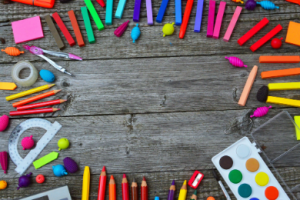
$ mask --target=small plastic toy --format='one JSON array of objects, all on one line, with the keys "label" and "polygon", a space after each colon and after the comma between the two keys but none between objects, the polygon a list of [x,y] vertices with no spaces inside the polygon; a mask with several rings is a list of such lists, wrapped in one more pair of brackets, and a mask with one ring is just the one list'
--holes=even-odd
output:
[{"label": "small plastic toy", "polygon": [[15,83],[11,82],[0,82],[0,90],[14,90],[18,87],[17,86]]},{"label": "small plastic toy", "polygon": [[273,40],[272,38],[271,45],[273,49],[278,49],[282,46],[282,42],[283,38],[277,39],[279,38],[274,38]]},{"label": "small plastic toy", "polygon": [[257,4],[255,0],[248,0],[245,4],[245,8],[248,10],[254,10],[255,9]]},{"label": "small plastic toy", "polygon": [[40,174],[36,176],[36,182],[40,184],[44,182],[45,181],[45,177],[41,174]]},{"label": "small plastic toy", "polygon": [[22,187],[28,187],[30,185],[31,181],[31,178],[32,174],[30,171],[30,173],[26,175],[22,175],[19,179],[19,187],[16,189],[18,190]]},{"label": "small plastic toy", "polygon": [[210,196],[206,199],[209,200],[215,200],[215,198],[211,196]]},{"label": "small plastic toy", "polygon": [[268,112],[271,107],[272,109],[272,106],[266,107],[268,106],[263,106],[265,107],[259,107],[254,111],[253,115],[250,116],[251,118],[256,117],[261,117],[265,116]]},{"label": "small plastic toy", "polygon": [[34,161],[33,164],[36,170],[37,169],[38,169],[43,166],[57,159],[59,155],[60,154],[56,152],[52,152],[40,158],[39,159]]},{"label": "small plastic toy", "polygon": [[114,33],[117,37],[121,37],[126,30],[130,21],[131,20],[127,20],[127,21],[120,25],[114,32]]},{"label": "small plastic toy", "polygon": [[61,138],[58,142],[57,144],[59,148],[58,151],[59,149],[59,151],[63,149],[67,149],[69,146],[69,140],[66,138]]},{"label": "small plastic toy", "polygon": [[0,190],[2,190],[6,188],[7,186],[7,182],[5,180],[1,180],[0,183]]},{"label": "small plastic toy", "polygon": [[39,73],[41,77],[44,81],[45,81],[49,83],[53,83],[55,80],[55,76],[51,71],[42,69],[42,71],[41,69]]},{"label": "small plastic toy", "polygon": [[273,2],[269,1],[260,1],[262,2],[257,2],[257,4],[262,5],[260,6],[264,9],[269,10],[279,9],[279,6],[276,6]]},{"label": "small plastic toy", "polygon": [[167,35],[172,35],[174,32],[174,21],[171,25],[171,23],[168,23],[164,25],[162,30],[163,34],[163,37],[167,36],[166,35],[169,36]]},{"label": "small plastic toy", "polygon": [[61,177],[68,174],[66,170],[63,165],[54,165],[56,166],[52,166],[53,172],[55,176],[60,177]]},{"label": "small plastic toy", "polygon": [[247,65],[244,65],[243,61],[237,57],[229,57],[225,56],[225,59],[228,59],[231,64],[236,67],[247,67]]},{"label": "small plastic toy", "polygon": [[204,176],[202,173],[196,170],[188,182],[188,185],[194,189],[196,189],[198,187]]},{"label": "small plastic toy", "polygon": [[234,2],[243,4],[245,3],[241,0],[231,0]]},{"label": "small plastic toy", "polygon": [[23,145],[23,150],[30,149],[34,146],[35,143],[33,139],[32,138],[33,136],[32,135],[28,137],[24,137],[21,142],[22,147]]},{"label": "small plastic toy", "polygon": [[135,43],[135,42],[140,36],[141,32],[139,26],[139,24],[135,24],[137,25],[132,29],[131,34],[131,38],[133,39],[133,43]]},{"label": "small plastic toy", "polygon": [[19,56],[19,55],[24,53],[24,51],[21,51],[15,47],[6,47],[5,49],[1,49],[1,51],[6,53],[7,54],[11,56]]},{"label": "small plastic toy", "polygon": [[8,153],[5,151],[1,152],[0,153],[0,162],[2,169],[6,175],[7,172],[8,164]]},{"label": "small plastic toy", "polygon": [[7,127],[9,123],[9,117],[6,115],[4,115],[0,117],[0,132],[4,131]]},{"label": "small plastic toy", "polygon": [[66,169],[69,173],[74,173],[78,171],[79,169],[78,165],[77,164],[74,160],[69,157],[65,157],[67,158],[64,158],[63,162]]}]

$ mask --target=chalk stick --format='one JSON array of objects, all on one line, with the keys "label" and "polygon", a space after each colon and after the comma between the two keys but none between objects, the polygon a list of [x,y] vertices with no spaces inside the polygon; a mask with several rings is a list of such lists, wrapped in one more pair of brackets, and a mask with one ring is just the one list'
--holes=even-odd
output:
[{"label": "chalk stick", "polygon": [[255,51],[271,39],[278,33],[282,30],[282,26],[280,24],[278,25],[268,33],[256,42],[250,47],[250,50],[254,52]]},{"label": "chalk stick", "polygon": [[199,33],[201,29],[202,18],[203,10],[204,0],[198,0],[197,7],[196,15],[195,19],[194,32],[198,32]]},{"label": "chalk stick", "polygon": [[121,19],[123,14],[124,9],[126,4],[126,0],[119,0],[119,1],[115,15],[115,18]]},{"label": "chalk stick", "polygon": [[288,82],[284,83],[269,83],[268,86],[269,91],[287,90],[299,90],[300,88],[300,82]]},{"label": "chalk stick", "polygon": [[91,23],[88,12],[87,7],[81,7],[81,11],[84,22],[84,23],[86,30],[89,43],[95,43],[95,39],[93,31],[91,24]]},{"label": "chalk stick", "polygon": [[262,63],[299,63],[300,61],[300,56],[260,56],[259,58],[259,62]]},{"label": "chalk stick", "polygon": [[107,0],[106,5],[106,11],[105,24],[108,25],[112,25],[113,8],[113,0]]},{"label": "chalk stick", "polygon": [[251,90],[253,84],[255,80],[258,69],[258,68],[255,64],[251,71],[249,75],[245,85],[242,93],[239,100],[238,104],[241,106],[245,106],[246,103]]},{"label": "chalk stick", "polygon": [[164,15],[166,9],[168,4],[169,0],[162,0],[161,6],[160,7],[156,18],[156,22],[161,23],[162,23],[162,22]]},{"label": "chalk stick", "polygon": [[180,0],[175,0],[175,25],[180,26],[182,23],[182,1]]},{"label": "chalk stick", "polygon": [[209,3],[208,19],[207,32],[207,37],[212,37],[213,35],[214,22],[215,12],[215,8],[216,2],[214,0],[210,0]]},{"label": "chalk stick", "polygon": [[242,7],[238,6],[237,6],[231,20],[226,32],[223,38],[224,41],[228,42],[234,29],[237,22],[240,14],[242,10]]},{"label": "chalk stick", "polygon": [[54,23],[53,22],[52,17],[50,15],[46,15],[45,18],[45,20],[49,28],[51,33],[54,38],[59,49],[61,49],[61,50],[65,48],[64,42],[62,41],[61,37],[58,32],[56,28]]},{"label": "chalk stick", "polygon": [[133,21],[135,22],[139,22],[140,15],[141,1],[142,0],[135,0],[134,8],[133,17]]},{"label": "chalk stick", "polygon": [[0,90],[14,90],[18,87],[17,86],[15,83],[11,82],[0,82]]},{"label": "chalk stick", "polygon": [[147,17],[148,26],[149,25],[153,25],[153,16],[152,5],[152,1],[150,0],[146,0]]},{"label": "chalk stick", "polygon": [[70,46],[74,46],[76,44],[73,38],[65,25],[57,12],[56,12],[52,14],[52,16],[55,21],[62,32],[64,36],[68,42]]},{"label": "chalk stick", "polygon": [[105,4],[103,0],[96,0],[101,7],[104,8],[105,6]]},{"label": "chalk stick", "polygon": [[300,100],[289,99],[285,98],[270,96],[268,96],[266,102],[266,103],[270,103],[275,104],[284,105],[296,107],[300,107]]},{"label": "chalk stick", "polygon": [[73,28],[76,38],[77,42],[80,47],[84,46],[85,44],[83,40],[83,38],[78,24],[75,14],[73,10],[69,10],[71,11],[68,11],[68,14]]},{"label": "chalk stick", "polygon": [[104,30],[104,26],[99,16],[92,3],[91,0],[84,0],[85,4],[86,4],[87,8],[89,11],[99,31],[100,30]]},{"label": "chalk stick", "polygon": [[298,140],[300,140],[300,129],[299,131],[300,125],[300,116],[294,116],[294,122],[295,122],[297,126],[295,126],[296,138]]},{"label": "chalk stick", "polygon": [[186,6],[185,10],[182,24],[180,28],[179,37],[181,39],[183,39],[185,34],[186,30],[189,20],[192,9],[193,4],[194,0],[188,0]]},{"label": "chalk stick", "polygon": [[289,69],[285,69],[277,70],[267,71],[261,72],[261,77],[262,79],[273,78],[277,78],[281,77],[290,76],[300,75],[300,68],[291,68]]},{"label": "chalk stick", "polygon": [[264,18],[252,28],[240,38],[239,38],[237,42],[241,46],[251,38],[257,33],[270,22],[269,21],[267,18]]},{"label": "chalk stick", "polygon": [[221,1],[219,5],[219,8],[218,13],[216,19],[215,25],[213,33],[213,38],[218,39],[219,37],[221,27],[224,14],[226,6],[226,2],[222,1]]}]

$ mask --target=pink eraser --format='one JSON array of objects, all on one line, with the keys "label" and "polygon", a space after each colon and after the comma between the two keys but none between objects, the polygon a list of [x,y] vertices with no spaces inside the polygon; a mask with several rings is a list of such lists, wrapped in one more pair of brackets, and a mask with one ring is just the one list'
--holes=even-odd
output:
[{"label": "pink eraser", "polygon": [[14,38],[16,44],[29,41],[32,40],[38,39],[44,37],[40,16],[35,16],[37,17],[28,18],[23,20],[15,21],[11,23],[13,32]]},{"label": "pink eraser", "polygon": [[218,39],[219,37],[221,27],[224,13],[225,11],[226,6],[226,2],[222,1],[220,3],[218,12],[216,20],[213,34],[213,38]]},{"label": "pink eraser", "polygon": [[224,36],[223,40],[227,42],[228,42],[235,27],[237,21],[242,10],[242,7],[238,6],[237,6],[234,13],[230,23]]},{"label": "pink eraser", "polygon": [[214,22],[215,12],[215,8],[216,2],[214,0],[210,0],[209,3],[208,19],[207,30],[207,37],[212,37],[213,35]]}]

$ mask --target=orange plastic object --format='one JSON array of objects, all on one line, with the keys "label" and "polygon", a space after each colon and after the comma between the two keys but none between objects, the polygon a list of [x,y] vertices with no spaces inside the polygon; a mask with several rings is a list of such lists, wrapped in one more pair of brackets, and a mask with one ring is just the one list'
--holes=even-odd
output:
[{"label": "orange plastic object", "polygon": [[297,22],[290,21],[287,32],[287,34],[285,42],[291,44],[295,45],[300,46],[300,39],[299,35],[300,29],[300,23],[295,23]]},{"label": "orange plastic object", "polygon": [[276,200],[278,198],[279,194],[279,192],[277,188],[273,186],[268,186],[270,187],[267,187],[265,191],[265,195],[268,200]]},{"label": "orange plastic object", "polygon": [[267,71],[261,72],[261,78],[264,79],[271,78],[275,78],[289,76],[300,75],[300,68],[293,68],[289,69],[285,69],[279,70]]},{"label": "orange plastic object", "polygon": [[239,3],[239,1],[242,5],[243,4],[245,3],[241,0],[231,0],[234,2]]},{"label": "orange plastic object", "polygon": [[12,1],[21,3],[31,5],[42,7],[48,8],[52,8],[54,6],[55,0],[12,0]]},{"label": "orange plastic object", "polygon": [[300,5],[300,0],[285,0],[288,2],[294,3]]},{"label": "orange plastic object", "polygon": [[10,82],[0,82],[0,90],[15,90],[17,87],[18,86],[14,83]]},{"label": "orange plastic object", "polygon": [[4,49],[2,49],[0,50],[11,56],[19,56],[19,55],[24,53],[24,51],[21,51],[15,47],[7,47]]},{"label": "orange plastic object", "polygon": [[82,35],[77,21],[75,14],[73,10],[69,10],[71,11],[68,11],[68,14],[73,28],[77,42],[79,46],[80,47],[86,46],[85,45],[85,43],[84,43]]},{"label": "orange plastic object", "polygon": [[259,59],[259,63],[299,63],[300,61],[300,56],[260,56]]}]

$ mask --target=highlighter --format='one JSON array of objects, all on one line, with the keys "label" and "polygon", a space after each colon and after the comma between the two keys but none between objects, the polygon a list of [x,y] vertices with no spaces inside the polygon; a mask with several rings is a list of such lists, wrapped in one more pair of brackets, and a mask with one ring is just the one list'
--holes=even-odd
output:
[{"label": "highlighter", "polygon": [[52,8],[54,6],[55,0],[12,0],[12,1],[21,3],[35,6],[43,7],[48,8]]}]

